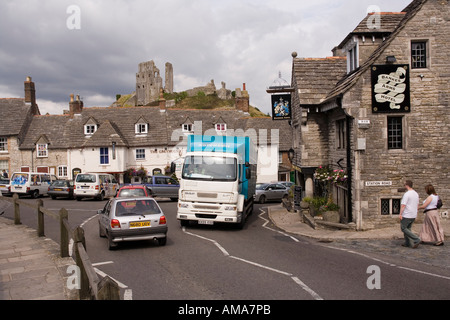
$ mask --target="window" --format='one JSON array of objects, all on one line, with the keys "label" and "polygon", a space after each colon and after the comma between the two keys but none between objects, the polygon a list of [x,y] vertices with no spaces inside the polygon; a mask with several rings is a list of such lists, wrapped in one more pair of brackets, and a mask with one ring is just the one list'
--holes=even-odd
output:
[{"label": "window", "polygon": [[88,124],[90,125],[85,125],[84,128],[85,131],[85,135],[91,135],[95,133],[97,129],[97,126],[92,124]]},{"label": "window", "polygon": [[427,68],[427,45],[426,41],[415,41],[411,42],[411,57],[412,69],[423,68]]},{"label": "window", "polygon": [[403,149],[402,118],[400,117],[388,117],[388,149]]},{"label": "window", "polygon": [[381,199],[381,215],[397,215],[400,213],[401,203],[401,199]]},{"label": "window", "polygon": [[37,144],[37,157],[41,157],[40,158],[44,157],[48,157],[48,145],[46,144]]},{"label": "window", "polygon": [[340,120],[336,121],[336,148],[339,149],[345,149],[346,147],[346,123],[344,119],[342,120]]},{"label": "window", "polygon": [[58,177],[67,177],[68,175],[68,171],[67,166],[63,165],[65,166],[59,166],[58,169]]},{"label": "window", "polygon": [[145,149],[136,149],[136,160],[145,160]]},{"label": "window", "polygon": [[359,67],[358,56],[358,48],[357,44],[348,50],[347,57],[347,69],[348,73],[352,72],[353,71]]},{"label": "window", "polygon": [[138,134],[147,134],[148,132],[148,124],[143,123],[139,123],[135,125],[135,133]]},{"label": "window", "polygon": [[109,148],[100,148],[100,164],[109,164]]},{"label": "window", "polygon": [[215,126],[216,131],[223,132],[225,132],[227,129],[227,125],[224,123],[217,123]]},{"label": "window", "polygon": [[0,137],[0,152],[6,152],[8,151],[8,147],[7,138],[5,137]]},{"label": "window", "polygon": [[193,125],[191,124],[183,124],[182,127],[182,131],[185,132],[192,132],[193,130]]}]

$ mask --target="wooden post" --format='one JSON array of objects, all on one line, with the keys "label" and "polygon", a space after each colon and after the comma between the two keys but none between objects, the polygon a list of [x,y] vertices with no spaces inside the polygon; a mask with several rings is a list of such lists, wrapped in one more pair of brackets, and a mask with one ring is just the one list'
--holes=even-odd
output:
[{"label": "wooden post", "polygon": [[120,300],[120,289],[117,283],[108,276],[106,276],[99,282],[98,287],[98,294],[97,299],[100,300]]},{"label": "wooden post", "polygon": [[42,206],[43,208],[43,201],[42,199],[38,199],[37,202],[37,207],[38,225],[38,231],[37,229],[38,235],[39,237],[43,237],[45,236],[44,231],[44,214],[40,209]]},{"label": "wooden post", "polygon": [[18,201],[19,197],[17,193],[14,193],[13,197],[14,205],[14,224],[16,225],[20,225],[21,223],[20,215],[20,211],[19,202]]},{"label": "wooden post", "polygon": [[78,226],[74,232],[74,245],[76,257],[76,263],[80,270],[80,293],[79,295],[81,300],[87,299],[91,299],[89,285],[89,280],[87,276],[83,261],[78,244],[85,244],[84,230]]},{"label": "wooden post", "polygon": [[61,257],[69,257],[69,231],[66,227],[64,221],[68,221],[68,212],[65,208],[61,208],[59,212],[60,220],[60,253]]}]

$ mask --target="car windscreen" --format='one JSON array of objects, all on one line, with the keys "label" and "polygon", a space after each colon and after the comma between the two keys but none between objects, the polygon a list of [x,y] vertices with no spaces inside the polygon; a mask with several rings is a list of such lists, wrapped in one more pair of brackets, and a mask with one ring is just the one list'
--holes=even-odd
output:
[{"label": "car windscreen", "polygon": [[78,174],[76,178],[76,182],[85,183],[95,183],[96,181],[96,176],[92,174]]},{"label": "car windscreen", "polygon": [[67,185],[67,181],[57,180],[58,181],[54,181],[52,184],[53,187],[66,187]]},{"label": "car windscreen", "polygon": [[126,200],[117,202],[115,212],[116,217],[126,216],[141,215],[156,214],[160,214],[161,211],[156,203],[153,199],[142,199],[136,200]]},{"label": "car windscreen", "polygon": [[192,180],[219,181],[235,181],[237,178],[237,159],[231,157],[209,156],[190,156],[185,158],[185,162],[183,168],[182,177],[183,179]]}]

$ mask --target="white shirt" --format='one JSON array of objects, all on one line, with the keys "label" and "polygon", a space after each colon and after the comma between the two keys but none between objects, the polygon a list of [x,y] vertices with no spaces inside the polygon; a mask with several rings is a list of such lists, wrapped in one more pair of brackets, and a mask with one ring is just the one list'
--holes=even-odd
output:
[{"label": "white shirt", "polygon": [[[436,195],[431,194],[430,197],[432,197],[432,199],[430,203],[425,209],[425,210],[430,209],[437,209],[438,196]],[[424,201],[425,203],[427,199],[425,199]]]},{"label": "white shirt", "polygon": [[414,190],[408,190],[404,195],[402,199],[401,204],[406,206],[403,212],[402,217],[405,218],[416,218],[417,216],[418,207],[419,203],[419,197],[418,193]]}]

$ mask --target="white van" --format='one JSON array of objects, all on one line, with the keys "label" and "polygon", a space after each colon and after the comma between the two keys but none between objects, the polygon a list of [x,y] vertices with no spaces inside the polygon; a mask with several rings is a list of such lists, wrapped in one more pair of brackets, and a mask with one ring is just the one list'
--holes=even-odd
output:
[{"label": "white van", "polygon": [[25,195],[23,194],[31,195],[34,199],[42,195],[47,195],[48,188],[53,181],[57,180],[57,177],[55,175],[47,173],[27,172],[15,172],[12,176],[10,182],[10,187],[11,193],[16,193],[20,195]]},{"label": "white van", "polygon": [[83,198],[97,198],[101,200],[105,198],[115,197],[119,189],[119,185],[113,175],[104,173],[81,173],[76,176],[74,187],[74,195],[77,200],[81,200]]}]

